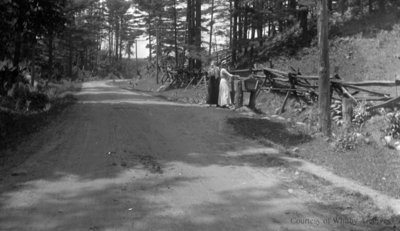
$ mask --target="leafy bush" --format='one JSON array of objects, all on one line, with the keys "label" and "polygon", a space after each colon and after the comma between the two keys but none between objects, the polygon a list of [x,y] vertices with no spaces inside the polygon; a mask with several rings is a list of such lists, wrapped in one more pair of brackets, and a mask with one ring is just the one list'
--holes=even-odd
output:
[{"label": "leafy bush", "polygon": [[388,126],[385,131],[386,135],[391,136],[394,138],[400,138],[400,112],[397,112],[393,113],[388,113],[386,117],[386,118],[388,125]]},{"label": "leafy bush", "polygon": [[357,136],[355,132],[344,132],[338,136],[336,143],[336,148],[340,151],[347,151],[354,150],[356,147],[358,143],[358,141]]},{"label": "leafy bush", "polygon": [[49,99],[47,95],[42,93],[36,92],[31,92],[28,96],[26,100],[26,109],[29,111],[40,111],[48,109],[49,105]]},{"label": "leafy bush", "polygon": [[342,107],[342,102],[338,100],[336,100],[331,104],[330,109],[331,107],[331,113],[332,121],[337,125],[339,126],[343,124]]},{"label": "leafy bush", "polygon": [[361,128],[366,121],[370,118],[371,118],[372,114],[368,111],[367,112],[367,107],[371,105],[370,104],[364,101],[362,102],[357,104],[355,108],[354,106],[353,113],[353,117],[352,121],[357,127]]},{"label": "leafy bush", "polygon": [[[364,101],[359,103],[353,108],[352,121],[353,125],[350,130],[341,131],[341,132],[338,136],[336,142],[336,148],[340,151],[348,151],[356,149],[357,145],[361,144],[360,143],[360,140],[358,136],[359,133],[366,121],[372,117],[372,114],[367,109],[370,105],[370,104]],[[339,109],[339,105],[336,105],[338,109]]]}]

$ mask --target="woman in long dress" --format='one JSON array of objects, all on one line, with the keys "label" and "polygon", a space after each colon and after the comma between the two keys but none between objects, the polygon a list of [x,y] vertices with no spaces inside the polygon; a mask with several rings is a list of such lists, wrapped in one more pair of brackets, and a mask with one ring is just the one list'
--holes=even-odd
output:
[{"label": "woman in long dress", "polygon": [[220,77],[220,70],[218,66],[216,66],[214,61],[212,61],[208,70],[209,81],[208,88],[207,104],[213,105],[212,104],[218,105],[219,85]]},{"label": "woman in long dress", "polygon": [[230,79],[234,76],[228,72],[225,68],[221,68],[220,75],[221,81],[220,79],[219,90],[218,105],[222,107],[230,107],[232,104],[232,100],[231,100],[229,83]]}]

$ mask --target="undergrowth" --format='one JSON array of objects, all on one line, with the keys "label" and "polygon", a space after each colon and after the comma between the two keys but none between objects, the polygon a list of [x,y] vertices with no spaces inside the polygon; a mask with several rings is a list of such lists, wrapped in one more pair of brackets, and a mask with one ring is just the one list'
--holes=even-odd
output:
[{"label": "undergrowth", "polygon": [[389,113],[387,114],[385,118],[386,119],[387,127],[385,130],[386,135],[390,136],[396,139],[399,139],[400,137],[400,112],[396,111],[397,112]]}]

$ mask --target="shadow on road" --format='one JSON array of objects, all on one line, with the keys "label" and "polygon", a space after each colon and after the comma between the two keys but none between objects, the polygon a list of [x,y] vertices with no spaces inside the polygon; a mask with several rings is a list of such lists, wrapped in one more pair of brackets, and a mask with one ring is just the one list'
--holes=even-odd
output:
[{"label": "shadow on road", "polygon": [[288,130],[286,125],[282,123],[275,122],[268,120],[264,119],[244,118],[229,118],[227,122],[232,126],[238,134],[247,138],[254,139],[258,140],[265,144],[272,142],[281,145],[285,147],[289,147],[301,144],[310,141],[311,137],[308,135],[297,132],[297,133]]},{"label": "shadow on road", "polygon": [[[340,214],[339,209],[317,203],[308,204],[307,207],[299,200],[288,193],[285,186],[275,180],[267,182],[259,182],[253,179],[248,180],[245,185],[236,182],[229,184],[222,184],[227,178],[223,176],[213,176],[214,171],[220,171],[221,174],[228,173],[224,167],[199,167],[194,170],[203,173],[200,177],[169,175],[162,177],[156,174],[149,174],[144,170],[127,170],[114,177],[106,178],[87,179],[74,175],[64,174],[57,179],[49,180],[41,179],[24,183],[19,189],[2,195],[2,211],[0,215],[0,230],[30,230],[34,231],[59,230],[241,230],[371,230],[361,221],[353,220]],[[221,185],[213,187],[200,183],[208,181]],[[185,164],[175,164],[183,170],[191,168]],[[323,222],[330,218],[330,223]]]}]

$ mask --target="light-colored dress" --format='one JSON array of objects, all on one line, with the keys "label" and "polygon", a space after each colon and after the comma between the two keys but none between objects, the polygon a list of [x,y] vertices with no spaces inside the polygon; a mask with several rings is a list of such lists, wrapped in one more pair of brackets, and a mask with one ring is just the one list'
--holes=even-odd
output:
[{"label": "light-colored dress", "polygon": [[232,76],[226,69],[222,68],[220,72],[221,82],[220,80],[219,90],[218,105],[221,106],[230,106],[232,103],[230,93],[229,82],[228,82],[231,77],[232,79]]}]

